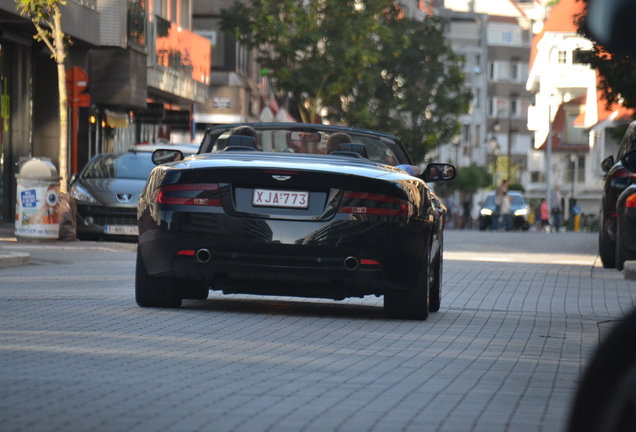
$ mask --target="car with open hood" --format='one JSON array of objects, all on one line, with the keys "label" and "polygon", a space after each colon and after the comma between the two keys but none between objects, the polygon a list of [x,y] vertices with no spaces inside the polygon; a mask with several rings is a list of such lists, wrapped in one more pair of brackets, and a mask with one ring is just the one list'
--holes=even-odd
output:
[{"label": "car with open hood", "polygon": [[[135,286],[137,303],[143,307],[179,307],[184,299],[206,299],[210,289],[230,293],[328,298],[338,300],[349,297],[384,296],[384,313],[389,318],[426,319],[431,311],[439,311],[441,298],[443,222],[438,219],[444,214],[426,182],[451,181],[457,173],[451,164],[428,164],[419,177],[403,144],[394,136],[367,130],[314,124],[261,123],[249,125],[255,136],[234,135],[237,125],[214,126],[205,133],[198,154],[166,163],[174,154],[156,150],[153,157],[159,164],[151,173],[139,200],[138,212],[139,232]],[[351,142],[340,143],[336,151],[326,154],[329,137],[338,132],[347,134]]]}]

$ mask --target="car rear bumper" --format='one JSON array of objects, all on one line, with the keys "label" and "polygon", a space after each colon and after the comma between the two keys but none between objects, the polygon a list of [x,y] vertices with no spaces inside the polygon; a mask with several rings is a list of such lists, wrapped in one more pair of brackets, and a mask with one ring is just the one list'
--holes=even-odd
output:
[{"label": "car rear bumper", "polygon": [[174,277],[211,282],[213,289],[220,289],[227,293],[237,292],[255,294],[292,295],[311,297],[340,298],[373,294],[382,295],[388,290],[413,288],[423,266],[429,244],[429,223],[406,223],[335,220],[327,222],[258,220],[230,218],[222,215],[208,215],[206,224],[190,223],[168,223],[181,218],[179,214],[167,214],[158,226],[140,228],[139,250],[149,275]]}]

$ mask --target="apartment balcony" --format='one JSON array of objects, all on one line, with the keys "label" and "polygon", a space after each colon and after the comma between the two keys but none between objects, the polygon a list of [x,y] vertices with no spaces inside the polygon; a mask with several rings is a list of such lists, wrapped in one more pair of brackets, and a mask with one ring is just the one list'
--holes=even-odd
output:
[{"label": "apartment balcony", "polygon": [[210,83],[211,59],[211,45],[209,40],[178,26],[155,15],[148,23],[146,41],[147,39],[148,65],[148,79],[147,84],[150,89],[155,89],[154,93],[167,96],[173,95],[185,102],[204,103],[208,96],[208,87]]},{"label": "apartment balcony", "polygon": [[558,88],[565,92],[569,89],[576,89],[587,88],[595,84],[595,74],[593,69],[586,65],[576,64],[572,65],[559,65],[553,68],[548,68],[551,72],[548,74],[544,74],[542,78],[542,86],[544,85],[549,88]]},{"label": "apartment balcony", "polygon": [[530,131],[537,131],[542,129],[542,127],[547,127],[547,123],[548,117],[546,109],[540,106],[532,105],[528,107],[527,129]]}]

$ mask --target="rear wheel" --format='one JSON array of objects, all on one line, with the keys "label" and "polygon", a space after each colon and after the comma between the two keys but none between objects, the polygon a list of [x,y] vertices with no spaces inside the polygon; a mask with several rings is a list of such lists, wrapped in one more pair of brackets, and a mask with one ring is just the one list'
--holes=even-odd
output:
[{"label": "rear wheel", "polygon": [[177,279],[168,277],[158,277],[150,276],[147,272],[138,247],[136,265],[135,296],[137,304],[142,307],[153,307],[176,308],[181,307],[181,297],[178,292]]},{"label": "rear wheel", "polygon": [[440,308],[441,304],[442,283],[443,265],[443,245],[440,244],[440,248],[436,257],[432,270],[432,278],[429,293],[429,312],[438,312]]},{"label": "rear wheel", "polygon": [[429,284],[428,253],[423,262],[424,263],[415,286],[410,290],[388,292],[384,296],[384,317],[391,319],[426,320],[429,314]]},{"label": "rear wheel", "polygon": [[626,261],[631,260],[636,260],[636,253],[626,247],[626,242],[621,240],[620,229],[620,225],[617,220],[616,248],[616,261],[615,259],[616,269],[621,271],[624,269],[624,265]]},{"label": "rear wheel", "polygon": [[607,233],[605,220],[604,215],[603,209],[601,212],[599,228],[599,254],[604,268],[615,268],[616,262],[615,264],[616,244],[611,239]]},{"label": "rear wheel", "polygon": [[569,420],[568,432],[609,432],[632,431],[636,430],[636,356],[636,346],[633,342],[636,337],[636,311],[633,311],[615,327],[599,347],[588,366],[578,389]]}]

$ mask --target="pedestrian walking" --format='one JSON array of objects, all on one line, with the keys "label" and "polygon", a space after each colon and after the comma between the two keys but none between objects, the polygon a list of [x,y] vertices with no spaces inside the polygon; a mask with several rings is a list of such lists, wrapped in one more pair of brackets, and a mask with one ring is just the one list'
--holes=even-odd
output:
[{"label": "pedestrian walking", "polygon": [[560,191],[559,187],[555,187],[551,194],[551,200],[552,230],[555,232],[559,232],[560,227],[562,222],[562,215],[561,198]]},{"label": "pedestrian walking", "polygon": [[543,231],[549,229],[550,224],[549,221],[549,215],[547,199],[543,198],[541,203],[540,206],[540,230]]},{"label": "pedestrian walking", "polygon": [[512,219],[510,211],[511,207],[511,200],[509,196],[507,191],[503,191],[502,196],[501,215],[503,226],[501,229],[502,231],[505,227],[505,231],[512,231]]},{"label": "pedestrian walking", "polygon": [[505,178],[500,185],[496,190],[494,198],[495,208],[492,217],[492,230],[495,231],[499,229],[499,220],[501,216],[501,208],[503,197],[503,192],[508,192],[509,181]]},{"label": "pedestrian walking", "polygon": [[449,227],[454,228],[456,224],[455,225],[456,214],[455,210],[456,206],[455,199],[453,194],[450,194],[446,201],[446,205],[448,214],[448,218],[450,222]]},{"label": "pedestrian walking", "polygon": [[472,218],[471,214],[472,210],[472,196],[468,195],[462,203],[462,217],[461,228],[464,229],[468,228],[472,228]]}]

